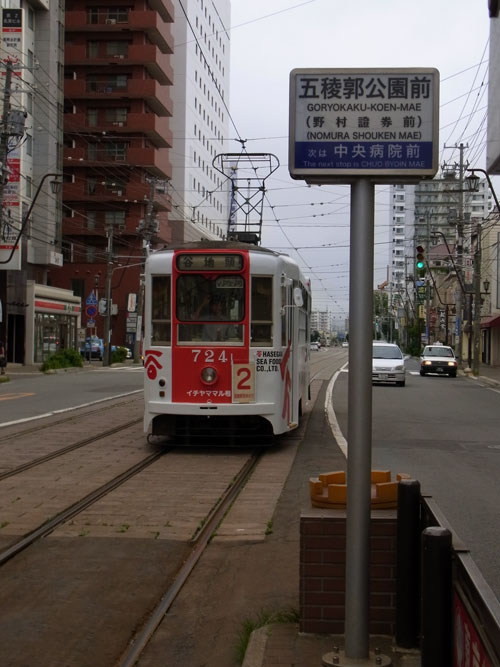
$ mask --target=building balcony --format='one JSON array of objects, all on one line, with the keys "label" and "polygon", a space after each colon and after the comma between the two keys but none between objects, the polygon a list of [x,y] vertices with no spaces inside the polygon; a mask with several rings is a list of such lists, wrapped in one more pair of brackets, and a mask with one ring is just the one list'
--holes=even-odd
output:
[{"label": "building balcony", "polygon": [[65,12],[65,30],[69,33],[95,33],[100,34],[107,33],[111,36],[132,31],[137,31],[145,33],[151,43],[159,47],[163,53],[173,53],[173,39],[169,23],[164,20],[157,11],[122,10],[109,8],[92,11],[76,11],[70,10]]},{"label": "building balcony", "polygon": [[95,124],[90,125],[86,114],[82,113],[72,114],[68,113],[64,114],[64,132],[79,134],[93,132],[100,136],[103,131],[118,138],[121,134],[129,136],[136,133],[147,137],[158,147],[171,147],[173,142],[172,133],[169,126],[169,117],[161,117],[151,113],[128,113],[124,120],[106,121],[104,110]]},{"label": "building balcony", "polygon": [[142,65],[155,80],[164,85],[173,85],[173,71],[170,61],[170,55],[161,52],[159,48],[153,44],[139,45],[128,44],[126,53],[112,55],[106,54],[106,41],[103,41],[96,55],[91,55],[86,44],[76,45],[67,45],[65,49],[65,65],[71,67],[79,66],[92,67],[101,65],[107,69],[106,73],[109,74],[109,67],[113,67],[113,73],[119,74],[122,67],[136,65]]},{"label": "building balcony", "polygon": [[[91,185],[82,178],[78,182],[64,183],[63,190],[63,203],[70,208],[72,202],[79,203],[78,208],[97,208],[103,204],[112,204],[114,209],[119,208],[120,204],[129,209],[132,204],[144,204],[150,196],[150,183],[131,182],[124,185],[118,183],[114,186],[106,186],[103,182]],[[170,195],[156,192],[154,199],[155,210],[162,211],[171,211],[172,204]]]},{"label": "building balcony", "polygon": [[117,184],[109,188],[100,183],[92,187],[83,179],[78,182],[72,183],[64,183],[63,190],[63,201],[66,205],[70,202],[81,202],[84,204],[95,206],[101,203],[125,204],[142,202],[149,196],[149,184],[146,183],[134,182],[123,185]]},{"label": "building balcony", "polygon": [[83,148],[64,148],[64,167],[104,168],[109,167],[138,167],[148,171],[152,175],[163,180],[171,178],[172,169],[168,156],[168,150],[164,149],[136,147],[110,147],[103,143],[99,145],[93,145]]},{"label": "building balcony", "polygon": [[169,92],[169,87],[162,85],[153,79],[140,79],[130,78],[124,86],[119,85],[111,78],[106,81],[103,77],[103,81],[88,81],[84,79],[65,79],[64,94],[66,98],[75,100],[79,99],[98,100],[116,100],[133,99],[144,100],[155,113],[160,116],[172,116],[172,103]]}]

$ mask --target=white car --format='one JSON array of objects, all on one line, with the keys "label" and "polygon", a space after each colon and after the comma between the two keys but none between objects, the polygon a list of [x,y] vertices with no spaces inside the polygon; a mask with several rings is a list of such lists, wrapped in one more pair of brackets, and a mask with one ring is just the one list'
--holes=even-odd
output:
[{"label": "white car", "polygon": [[310,349],[311,351],[315,351],[319,350],[319,346],[317,342],[311,342],[310,345]]},{"label": "white car", "polygon": [[458,364],[452,348],[441,344],[425,345],[420,361],[420,375],[424,377],[427,373],[446,374],[450,377],[456,377]]},{"label": "white car", "polygon": [[395,344],[376,341],[373,342],[372,363],[372,383],[394,383],[399,386],[405,386],[405,359],[399,347]]}]

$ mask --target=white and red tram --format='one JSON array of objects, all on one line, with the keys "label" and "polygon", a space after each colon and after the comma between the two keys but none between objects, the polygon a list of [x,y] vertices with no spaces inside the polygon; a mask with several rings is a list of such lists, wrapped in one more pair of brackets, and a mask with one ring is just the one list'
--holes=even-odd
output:
[{"label": "white and red tram", "polygon": [[231,439],[237,435],[254,436],[270,436],[287,432],[297,427],[302,408],[309,395],[309,333],[311,298],[309,281],[290,257],[261,247],[239,242],[207,241],[183,245],[156,252],[147,258],[145,272],[145,338],[144,343],[145,371],[145,431],[158,436],[168,435],[187,438],[206,435]]}]

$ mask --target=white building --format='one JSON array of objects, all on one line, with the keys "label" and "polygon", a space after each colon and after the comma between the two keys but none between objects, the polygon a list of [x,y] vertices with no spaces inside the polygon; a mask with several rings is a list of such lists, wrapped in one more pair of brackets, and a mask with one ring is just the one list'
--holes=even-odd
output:
[{"label": "white building", "polygon": [[331,316],[329,311],[323,311],[313,310],[311,313],[311,330],[315,330],[326,333],[331,331]]},{"label": "white building", "polygon": [[226,236],[229,206],[229,181],[212,165],[215,155],[229,151],[226,139],[229,135],[229,117],[227,105],[229,101],[230,23],[230,0],[186,0],[181,4],[175,2],[175,17],[173,31],[175,45],[172,63],[175,78],[172,90],[173,104],[173,117],[170,124],[173,135],[173,146],[170,152],[172,167],[172,180],[170,184],[170,192],[172,199],[172,211],[169,216],[173,242],[196,241],[202,238],[221,239]]},{"label": "white building", "polygon": [[[33,350],[29,343],[29,333],[35,326],[30,309],[37,305],[29,301],[29,286],[31,282],[41,285],[48,284],[50,267],[62,265],[61,242],[61,194],[53,191],[50,184],[58,174],[62,185],[64,50],[64,5],[43,0],[36,1],[2,0],[2,33],[0,41],[0,57],[2,76],[0,111],[3,116],[6,102],[8,123],[1,128],[2,144],[7,150],[7,156],[1,155],[2,169],[7,168],[8,182],[0,189],[2,204],[0,267],[0,338],[7,341],[8,362],[28,363],[32,360]],[[75,332],[74,320],[70,319],[63,324]],[[16,246],[22,226],[23,234]],[[68,343],[77,342],[70,337]],[[39,317],[36,309],[33,317]]]}]

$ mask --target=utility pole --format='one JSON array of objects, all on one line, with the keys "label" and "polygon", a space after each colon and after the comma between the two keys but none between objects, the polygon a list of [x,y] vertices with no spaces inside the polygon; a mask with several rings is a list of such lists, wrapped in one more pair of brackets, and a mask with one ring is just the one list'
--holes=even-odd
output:
[{"label": "utility pole", "polygon": [[[457,270],[460,274],[459,279],[462,283],[463,269],[463,253],[464,231],[464,174],[465,170],[463,157],[464,153],[464,146],[461,142],[459,149],[460,149],[459,178],[459,198],[457,228]],[[457,356],[460,365],[462,364],[463,318],[464,305],[462,291],[458,289],[457,296],[456,312],[459,319],[457,350]]]},{"label": "utility pole", "polygon": [[[0,235],[0,239],[3,239],[4,233],[4,208],[3,206],[5,186],[8,181],[8,169],[7,165],[8,149],[8,144],[10,135],[9,128],[11,105],[10,101],[11,97],[11,87],[13,67],[9,59],[5,64],[6,69],[5,82],[3,94],[3,100],[2,119],[0,135]],[[6,305],[7,295],[7,269],[0,268],[0,339],[2,339],[7,347],[7,309]]]},{"label": "utility pole", "polygon": [[431,330],[430,323],[431,301],[431,289],[430,274],[431,272],[429,260],[430,238],[430,226],[431,212],[427,210],[426,213],[426,251],[425,249],[426,265],[427,271],[430,275],[426,275],[426,329],[427,345],[431,344]]},{"label": "utility pole", "polygon": [[106,278],[105,301],[106,305],[105,309],[104,332],[103,366],[110,366],[111,362],[111,295],[112,291],[111,288],[113,265],[113,258],[112,254],[113,250],[113,223],[108,223],[106,226],[107,246],[106,259]]},{"label": "utility pole", "polygon": [[137,232],[141,234],[143,238],[143,260],[141,268],[137,306],[137,318],[136,335],[134,345],[134,363],[139,363],[140,359],[140,345],[142,334],[142,323],[144,304],[144,272],[145,262],[149,252],[151,240],[158,233],[158,221],[154,214],[154,200],[156,184],[155,178],[149,180],[150,186],[149,198],[144,219],[140,221]]},{"label": "utility pole", "polygon": [[481,263],[482,259],[481,240],[481,224],[477,222],[476,229],[476,246],[474,260],[474,303],[473,326],[473,364],[472,369],[474,376],[479,376],[479,371],[480,361],[479,357],[480,353],[480,340],[481,308]]}]

